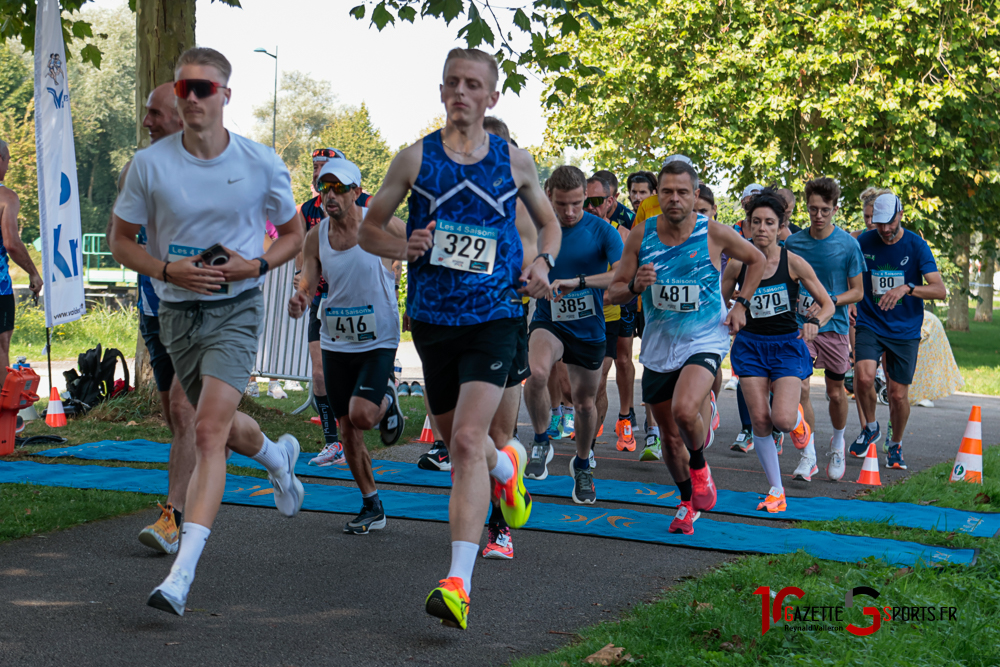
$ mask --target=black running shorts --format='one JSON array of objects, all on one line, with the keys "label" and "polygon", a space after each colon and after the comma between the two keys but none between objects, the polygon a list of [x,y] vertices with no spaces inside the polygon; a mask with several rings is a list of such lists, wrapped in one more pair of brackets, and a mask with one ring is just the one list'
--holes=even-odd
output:
[{"label": "black running shorts", "polygon": [[648,368],[643,369],[642,384],[642,402],[648,405],[653,405],[672,400],[675,387],[683,368],[690,365],[701,366],[710,372],[714,378],[721,363],[721,358],[718,354],[706,353],[696,353],[687,359],[681,368],[665,373],[656,372]]},{"label": "black running shorts", "polygon": [[322,350],[322,357],[324,376],[329,404],[335,417],[339,419],[348,414],[350,401],[354,395],[379,405],[386,394],[392,375],[396,348],[380,348],[373,350],[356,353],[345,353]]},{"label": "black running shorts", "polygon": [[601,368],[603,363],[605,348],[605,342],[587,342],[581,341],[559,330],[550,322],[540,320],[532,322],[529,334],[539,329],[543,329],[551,333],[562,343],[564,350],[561,359],[565,364],[574,365],[590,370],[596,370]]},{"label": "black running shorts", "polygon": [[517,386],[531,375],[529,364],[528,347],[528,324],[526,314],[522,322],[522,326],[518,327],[518,334],[515,355],[509,371],[505,388]]},{"label": "black running shorts", "polygon": [[307,341],[310,343],[320,341],[320,327],[321,323],[318,317],[319,307],[318,302],[310,305],[308,313],[308,328]]},{"label": "black running shorts", "polygon": [[15,298],[13,294],[8,295],[0,295],[0,333],[14,330],[15,311]]}]

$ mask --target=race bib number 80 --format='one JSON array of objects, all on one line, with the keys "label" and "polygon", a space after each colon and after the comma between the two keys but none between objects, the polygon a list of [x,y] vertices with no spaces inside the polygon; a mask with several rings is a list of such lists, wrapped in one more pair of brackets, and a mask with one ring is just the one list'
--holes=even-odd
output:
[{"label": "race bib number 80", "polygon": [[904,272],[899,270],[873,270],[871,274],[872,287],[874,295],[883,295],[891,290],[904,284]]},{"label": "race bib number 80", "polygon": [[326,308],[325,313],[327,320],[328,335],[334,342],[346,342],[359,343],[377,340],[376,320],[373,306],[369,305],[364,307],[346,308]]},{"label": "race bib number 80", "polygon": [[552,321],[563,322],[574,321],[590,317],[595,315],[594,296],[590,290],[579,290],[566,295],[561,299],[552,303]]},{"label": "race bib number 80", "polygon": [[434,245],[431,251],[430,264],[474,273],[491,274],[493,269],[499,233],[498,229],[459,224],[437,219],[434,236]]},{"label": "race bib number 80", "polygon": [[654,284],[651,288],[654,307],[658,309],[676,312],[694,312],[699,310],[700,302],[700,287],[695,280],[673,280],[664,284]]}]

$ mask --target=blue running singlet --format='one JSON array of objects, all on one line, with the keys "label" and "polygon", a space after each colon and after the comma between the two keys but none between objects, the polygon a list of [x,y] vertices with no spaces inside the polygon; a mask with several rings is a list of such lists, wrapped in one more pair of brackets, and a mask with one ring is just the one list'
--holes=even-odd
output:
[{"label": "blue running singlet", "polygon": [[410,195],[407,236],[436,220],[434,247],[408,266],[407,310],[412,319],[433,324],[455,326],[473,325],[500,319],[522,317],[521,296],[517,293],[524,251],[515,225],[517,188],[511,173],[509,147],[505,140],[489,134],[489,151],[484,159],[472,165],[457,164],[446,155],[439,130],[423,138],[421,168]]},{"label": "blue running singlet", "polygon": [[643,306],[646,321],[640,358],[642,366],[664,374],[681,368],[693,354],[712,353],[724,357],[729,349],[729,332],[724,323],[727,313],[720,287],[720,271],[712,264],[708,244],[708,218],[698,214],[696,224],[688,239],[676,246],[663,245],[657,233],[657,216],[647,219],[638,259],[639,266],[652,263],[657,273],[657,282],[642,293]]},{"label": "blue running singlet", "polygon": [[[0,295],[13,295],[12,282],[9,272],[9,258],[2,234],[0,234]],[[0,188],[5,187],[1,181]]]}]

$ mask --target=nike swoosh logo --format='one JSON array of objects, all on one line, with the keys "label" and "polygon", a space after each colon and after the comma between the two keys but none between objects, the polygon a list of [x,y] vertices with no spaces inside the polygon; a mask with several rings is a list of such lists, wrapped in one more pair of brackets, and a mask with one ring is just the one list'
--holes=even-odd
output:
[{"label": "nike swoosh logo", "polygon": [[527,371],[528,368],[526,366],[524,369],[520,369],[518,372],[518,374],[522,374]]},{"label": "nike swoosh logo", "polygon": [[245,177],[240,177],[242,178],[232,179],[228,179],[228,183],[231,184],[232,184],[245,179]]}]

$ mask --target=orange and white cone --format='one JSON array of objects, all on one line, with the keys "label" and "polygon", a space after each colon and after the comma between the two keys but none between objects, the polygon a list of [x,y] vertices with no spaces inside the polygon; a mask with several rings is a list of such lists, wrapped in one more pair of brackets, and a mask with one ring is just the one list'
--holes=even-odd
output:
[{"label": "orange and white cone", "polygon": [[435,440],[429,419],[429,416],[425,416],[425,422],[419,438],[414,442],[433,444]]},{"label": "orange and white cone", "polygon": [[951,482],[961,481],[982,484],[982,443],[981,410],[980,406],[973,406],[967,426],[958,452],[956,456],[950,479]]},{"label": "orange and white cone", "polygon": [[47,425],[51,427],[61,427],[66,426],[67,421],[62,402],[57,387],[52,387],[45,420]]},{"label": "orange and white cone", "polygon": [[878,460],[876,444],[872,442],[867,452],[858,481],[859,484],[881,486]]}]

